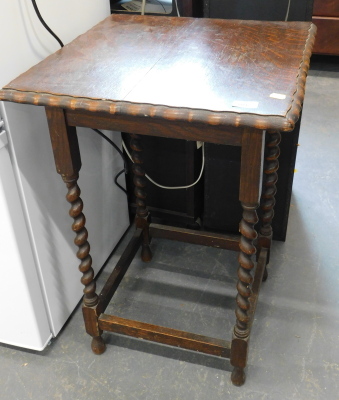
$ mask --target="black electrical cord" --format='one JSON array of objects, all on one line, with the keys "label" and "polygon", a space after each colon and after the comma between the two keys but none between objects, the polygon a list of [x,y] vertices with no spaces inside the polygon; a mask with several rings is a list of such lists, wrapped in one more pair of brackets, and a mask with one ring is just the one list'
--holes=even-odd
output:
[{"label": "black electrical cord", "polygon": [[125,192],[127,196],[127,192],[126,189],[121,186],[117,181],[118,177],[123,173],[125,172],[127,174],[128,171],[127,164],[125,157],[123,153],[115,143],[99,130],[96,129],[92,129],[97,133],[109,143],[113,146],[120,155],[123,160],[124,164],[124,169],[122,170],[115,176],[114,181],[117,186],[124,192]]},{"label": "black electrical cord", "polygon": [[[124,172],[127,173],[128,169],[127,167],[127,163],[125,157],[123,153],[115,143],[100,131],[96,129],[92,129],[113,146],[120,155],[122,157],[124,164],[124,169],[117,174],[114,179],[115,184],[127,195],[127,193],[126,189],[121,186],[117,181],[118,177]],[[36,3],[35,0],[31,0],[35,11],[40,21],[47,31],[57,40],[61,47],[65,47],[63,43],[53,31],[51,30],[42,17],[40,13]]]},{"label": "black electrical cord", "polygon": [[160,6],[161,5],[164,10],[165,14],[167,13],[166,9],[162,3],[160,2],[162,1],[156,0],[157,2],[157,4],[158,2]]},{"label": "black electrical cord", "polygon": [[125,172],[125,169],[122,170],[115,176],[114,181],[117,187],[118,186],[127,196],[128,194],[127,190],[120,185],[117,181],[118,177],[123,173]]},{"label": "black electrical cord", "polygon": [[108,142],[112,145],[121,156],[123,160],[124,164],[124,171],[128,172],[127,171],[127,165],[125,157],[122,151],[115,143],[99,130],[97,129],[91,129],[93,130],[97,133]]},{"label": "black electrical cord", "polygon": [[61,47],[64,47],[64,45],[63,43],[53,31],[51,30],[42,17],[40,13],[35,0],[31,0],[35,11],[40,21],[47,31],[57,40]]}]

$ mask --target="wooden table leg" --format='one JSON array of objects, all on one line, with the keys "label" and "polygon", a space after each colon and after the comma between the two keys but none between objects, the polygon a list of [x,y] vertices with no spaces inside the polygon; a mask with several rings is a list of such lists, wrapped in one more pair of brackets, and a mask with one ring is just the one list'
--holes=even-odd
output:
[{"label": "wooden table leg", "polygon": [[142,166],[143,163],[142,150],[140,135],[134,134],[130,134],[131,139],[130,142],[130,146],[132,150],[133,170],[134,178],[133,180],[135,187],[136,204],[137,208],[136,211],[135,224],[137,228],[141,228],[143,232],[142,248],[141,257],[144,262],[149,262],[152,258],[152,253],[150,248],[150,244],[149,221],[150,217],[145,200],[147,196],[145,188],[146,184],[145,172]]},{"label": "wooden table leg", "polygon": [[[259,231],[258,250],[263,247],[270,249],[271,245],[273,232],[272,229],[272,220],[274,216],[274,211],[276,188],[276,183],[278,179],[277,171],[279,167],[279,163],[278,158],[280,154],[279,145],[281,138],[279,131],[267,131],[266,138],[265,160],[264,169],[264,179],[263,192],[261,198],[261,202],[260,206],[262,211],[261,218],[261,226]],[[267,269],[266,266],[263,278],[264,282],[267,278]],[[267,264],[269,263],[270,251],[268,251]]]},{"label": "wooden table leg", "polygon": [[244,368],[246,367],[250,329],[251,309],[251,303],[249,299],[252,294],[252,286],[253,278],[251,274],[254,264],[252,257],[256,252],[254,241],[257,237],[257,233],[254,227],[258,220],[256,209],[258,209],[261,192],[263,160],[265,135],[264,132],[254,129],[244,129],[242,136],[241,171],[240,174],[240,189],[239,198],[243,208],[243,215],[239,229],[241,234],[240,245],[238,276],[236,304],[236,322],[233,333],[230,361],[234,368],[231,377],[232,383],[238,386],[242,385],[245,381],[245,375]]},{"label": "wooden table leg", "polygon": [[83,274],[81,281],[84,286],[83,307],[83,312],[86,330],[92,337],[92,349],[94,353],[99,354],[104,353],[106,346],[101,336],[102,332],[98,326],[98,317],[97,313],[98,297],[96,293],[96,284],[94,278],[94,272],[92,266],[92,259],[90,255],[90,246],[87,240],[88,233],[85,227],[86,218],[82,212],[83,208],[83,202],[80,196],[80,189],[77,183],[81,166],[81,161],[76,129],[67,125],[63,109],[46,107],[46,111],[54,155],[57,172],[60,174],[68,189],[66,197],[71,206],[69,214],[74,220],[72,225],[72,229],[76,234],[74,242],[78,247],[77,257],[80,261],[79,270]]}]

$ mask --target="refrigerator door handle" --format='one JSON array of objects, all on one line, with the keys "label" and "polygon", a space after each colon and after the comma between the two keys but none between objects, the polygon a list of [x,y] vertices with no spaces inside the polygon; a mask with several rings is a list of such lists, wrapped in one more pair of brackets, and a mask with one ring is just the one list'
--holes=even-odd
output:
[{"label": "refrigerator door handle", "polygon": [[4,147],[8,144],[8,140],[6,131],[3,129],[4,123],[4,121],[0,119],[0,149]]}]

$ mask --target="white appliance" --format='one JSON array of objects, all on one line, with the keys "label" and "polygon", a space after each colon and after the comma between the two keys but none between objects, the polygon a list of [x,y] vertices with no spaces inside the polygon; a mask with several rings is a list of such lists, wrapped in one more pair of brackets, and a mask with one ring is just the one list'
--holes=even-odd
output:
[{"label": "white appliance", "polygon": [[[0,127],[0,254],[2,298],[0,305],[0,342],[36,350],[43,350],[52,337],[56,336],[81,298],[83,288],[80,282],[81,274],[77,269],[78,261],[75,255],[77,248],[73,243],[74,235],[71,229],[72,220],[68,215],[69,205],[65,199],[67,189],[60,176],[56,173],[44,109],[40,107],[0,102],[0,111],[3,121]],[[78,129],[83,166],[80,172],[79,184],[83,199],[94,270],[98,271],[128,227],[127,197],[114,183],[114,175],[124,168],[120,157],[112,147],[94,132],[88,129]],[[35,13],[30,0],[0,0],[1,20],[1,39],[0,88],[20,74],[59,48],[59,44],[42,26]],[[36,0],[40,11],[46,22],[65,44],[109,15],[109,0]],[[104,132],[120,146],[120,135],[109,132]]]}]

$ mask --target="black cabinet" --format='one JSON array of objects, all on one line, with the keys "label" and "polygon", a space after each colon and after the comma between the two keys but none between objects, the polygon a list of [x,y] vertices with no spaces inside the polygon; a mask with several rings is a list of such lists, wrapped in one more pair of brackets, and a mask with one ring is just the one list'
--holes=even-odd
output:
[{"label": "black cabinet", "polygon": [[[144,169],[151,179],[163,186],[175,187],[176,186],[187,186],[196,181],[200,174],[202,163],[202,149],[197,147],[196,142],[174,139],[146,136],[141,136],[140,139],[143,149],[142,155],[144,162]],[[188,227],[198,227],[197,220],[201,217],[203,208],[203,179],[200,179],[198,183],[194,186],[186,189],[164,189],[157,186],[148,180],[146,189],[147,195],[146,203],[151,213],[153,222]],[[129,160],[129,173],[126,178],[130,216],[132,218],[136,210],[132,169],[132,165]],[[129,135],[124,132],[123,137],[126,147],[129,147]]]}]

